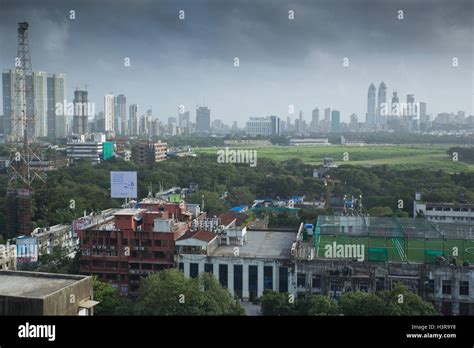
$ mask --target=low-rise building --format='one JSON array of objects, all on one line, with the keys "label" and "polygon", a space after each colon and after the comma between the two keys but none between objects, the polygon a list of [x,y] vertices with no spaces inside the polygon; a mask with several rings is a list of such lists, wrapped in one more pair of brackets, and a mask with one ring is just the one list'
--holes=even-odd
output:
[{"label": "low-rise building", "polygon": [[424,216],[429,221],[436,223],[474,223],[474,204],[444,203],[424,202],[421,197],[421,194],[417,193],[413,206],[413,216],[416,217],[420,215]]},{"label": "low-rise building", "polygon": [[290,145],[293,146],[315,146],[326,145],[330,145],[329,140],[328,138],[291,138],[290,141]]},{"label": "low-rise building", "polygon": [[0,315],[31,315],[35,316],[50,315],[74,316],[77,315],[93,315],[93,307],[99,303],[93,300],[93,284],[92,277],[77,275],[71,275],[55,274],[32,272],[8,271],[0,271]]},{"label": "low-rise building", "polygon": [[208,272],[214,275],[219,281],[221,285],[240,298],[246,300],[252,299],[262,295],[265,289],[269,289],[282,292],[290,292],[294,289],[293,280],[293,268],[291,260],[291,248],[296,236],[296,231],[247,231],[246,227],[233,227],[217,233],[207,231],[182,237],[176,242],[178,254],[176,258],[179,269],[183,271],[186,277],[197,277],[200,273]]},{"label": "low-rise building", "polygon": [[138,141],[132,148],[132,160],[136,163],[141,165],[152,164],[166,159],[167,145],[166,143],[159,141],[156,142],[152,141]]},{"label": "low-rise building", "polygon": [[136,294],[139,288],[140,278],[149,274],[169,268],[174,267],[175,241],[189,230],[188,216],[185,211],[185,206],[151,199],[147,199],[140,202],[140,208],[128,208],[113,211],[106,215],[78,228],[78,234],[81,241],[81,257],[80,272],[86,274],[97,275],[99,279],[110,283],[123,294]]},{"label": "low-rise building", "polygon": [[73,230],[73,226],[68,224],[69,225],[56,225],[48,227],[37,228],[32,232],[31,236],[37,238],[39,255],[50,254],[53,252],[54,247],[60,248],[71,257],[74,257],[75,253],[79,247],[79,239]]},{"label": "low-rise building", "polygon": [[16,270],[16,246],[15,244],[11,244],[8,242],[5,244],[0,244],[0,270]]}]

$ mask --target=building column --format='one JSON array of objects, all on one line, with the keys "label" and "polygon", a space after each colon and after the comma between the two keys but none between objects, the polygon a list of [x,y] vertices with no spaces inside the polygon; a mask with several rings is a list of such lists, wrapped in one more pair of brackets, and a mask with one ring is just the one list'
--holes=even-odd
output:
[{"label": "building column", "polygon": [[296,299],[297,295],[297,289],[296,291],[297,285],[297,270],[296,266],[292,271],[292,267],[288,267],[288,292],[289,294],[293,294],[295,297]]},{"label": "building column", "polygon": [[183,260],[184,268],[183,270],[185,278],[189,278],[190,276],[190,262],[187,260]]},{"label": "building column", "polygon": [[228,262],[230,263],[227,263],[228,267],[228,289],[233,296],[234,294],[234,265],[232,262]]},{"label": "building column", "polygon": [[264,267],[263,262],[258,262],[257,269],[257,281],[258,285],[257,290],[257,297],[259,297],[263,295],[264,285]]},{"label": "building column", "polygon": [[249,265],[244,263],[242,267],[243,267],[243,276],[242,283],[243,281],[242,288],[242,298],[244,299],[248,299],[249,297]]},{"label": "building column", "polygon": [[273,290],[276,292],[280,291],[279,290],[279,266],[275,261],[273,264],[273,275],[272,279],[273,285]]},{"label": "building column", "polygon": [[202,260],[201,259],[198,263],[198,274],[200,274],[204,273],[204,261]]},{"label": "building column", "polygon": [[452,314],[455,315],[459,315],[459,302],[460,282],[461,279],[459,271],[458,273],[457,271],[452,279],[451,295],[452,297]]},{"label": "building column", "polygon": [[218,282],[219,280],[219,267],[218,267],[219,265],[217,260],[213,260],[213,274],[215,278],[216,278]]}]

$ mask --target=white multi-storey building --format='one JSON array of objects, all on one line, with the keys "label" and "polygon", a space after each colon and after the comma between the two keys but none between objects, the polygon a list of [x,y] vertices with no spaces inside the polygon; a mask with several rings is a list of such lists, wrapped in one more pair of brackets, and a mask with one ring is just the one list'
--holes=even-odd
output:
[{"label": "white multi-storey building", "polygon": [[246,127],[247,135],[252,136],[262,135],[263,136],[272,136],[280,134],[280,119],[276,116],[269,116],[267,117],[250,117],[249,121],[246,122]]},{"label": "white multi-storey building", "polygon": [[416,217],[421,214],[429,221],[436,223],[474,223],[474,204],[443,203],[432,203],[423,201],[420,193],[416,193],[416,194],[413,206],[413,216]]},{"label": "white multi-storey building", "polygon": [[34,106],[34,113],[35,117],[34,126],[34,133],[36,137],[47,137],[47,110],[47,74],[44,72],[33,72],[33,76]]},{"label": "white multi-storey building", "polygon": [[114,123],[115,113],[114,108],[115,100],[114,95],[110,94],[106,94],[104,97],[104,110],[105,128],[105,132],[111,132],[113,133],[115,129],[114,127]]},{"label": "white multi-storey building", "polygon": [[297,232],[263,231],[247,231],[246,227],[232,227],[218,233],[207,231],[190,231],[176,241],[177,253],[176,257],[178,266],[186,277],[197,277],[200,273],[207,272],[213,274],[219,281],[221,285],[240,298],[246,300],[261,296],[266,289],[282,292],[295,293],[294,271],[288,262],[291,258],[292,246],[297,237]]}]

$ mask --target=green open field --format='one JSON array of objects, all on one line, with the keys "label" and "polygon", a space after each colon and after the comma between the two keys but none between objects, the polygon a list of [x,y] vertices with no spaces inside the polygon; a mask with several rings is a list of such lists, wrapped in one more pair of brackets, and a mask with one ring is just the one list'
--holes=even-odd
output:
[{"label": "green open field", "polygon": [[[322,146],[269,146],[256,148],[252,147],[233,147],[230,149],[257,149],[257,158],[269,158],[278,161],[283,161],[295,158],[299,158],[306,163],[316,165],[321,163],[325,157],[333,158],[334,162],[339,165],[345,164],[365,166],[388,165],[400,170],[421,168],[437,170],[441,169],[450,172],[457,172],[474,171],[474,164],[453,161],[447,153],[448,148],[453,146],[441,144],[443,145],[377,145],[355,146],[332,145]],[[213,148],[201,148],[194,150],[198,153],[217,154],[221,147]],[[343,161],[345,152],[348,156],[348,161]]]},{"label": "green open field", "polygon": [[401,238],[369,237],[355,237],[340,235],[320,235],[318,246],[316,251],[318,257],[324,257],[325,246],[334,242],[341,245],[350,244],[355,244],[364,245],[365,255],[365,260],[373,260],[377,258],[376,254],[369,255],[369,248],[373,248],[383,250],[388,261],[401,261],[404,253],[408,262],[434,262],[435,255],[425,255],[425,250],[435,250],[437,254],[442,254],[448,261],[453,254],[453,248],[458,247],[458,256],[457,258],[460,262],[467,261],[474,264],[474,240],[434,240],[413,239],[409,239],[405,248],[405,240]]}]

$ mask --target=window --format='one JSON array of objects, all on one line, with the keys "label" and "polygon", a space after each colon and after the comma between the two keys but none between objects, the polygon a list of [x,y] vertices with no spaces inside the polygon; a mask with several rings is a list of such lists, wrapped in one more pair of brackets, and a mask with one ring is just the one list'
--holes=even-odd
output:
[{"label": "window", "polygon": [[279,292],[287,292],[288,290],[288,268],[286,267],[279,267]]},{"label": "window", "polygon": [[184,264],[185,263],[181,262],[179,264],[179,271],[185,272],[184,271]]},{"label": "window", "polygon": [[359,282],[359,290],[363,292],[368,292],[368,283],[364,281],[363,282]]},{"label": "window", "polygon": [[227,288],[228,286],[228,266],[224,264],[219,264],[219,281],[222,286],[222,287]]},{"label": "window", "polygon": [[469,294],[469,281],[461,281],[459,291],[460,291],[460,295],[468,296]]},{"label": "window", "polygon": [[459,305],[459,315],[464,316],[470,315],[469,308],[470,303],[466,303],[460,302]]},{"label": "window", "polygon": [[240,298],[242,298],[243,282],[243,266],[241,265],[234,265],[234,293]]},{"label": "window", "polygon": [[321,276],[317,275],[313,275],[312,278],[312,288],[315,288],[320,289],[321,287]]},{"label": "window", "polygon": [[207,263],[204,266],[204,272],[208,272],[207,273],[213,274],[213,264]]},{"label": "window", "polygon": [[434,279],[427,279],[425,283],[427,293],[430,294],[434,294],[434,290],[435,286]]},{"label": "window", "polygon": [[190,277],[192,278],[196,278],[198,276],[199,272],[199,270],[198,263],[190,263]]},{"label": "window", "polygon": [[385,279],[383,278],[377,278],[376,281],[376,291],[381,291],[385,289]]},{"label": "window", "polygon": [[271,266],[264,266],[264,289],[268,289],[272,290],[273,288],[273,267]]},{"label": "window", "polygon": [[253,299],[257,296],[258,290],[258,266],[254,265],[249,265],[248,268],[248,286],[250,298]]},{"label": "window", "polygon": [[154,257],[160,259],[164,259],[165,257],[165,253],[161,251],[155,251],[154,253]]},{"label": "window", "polygon": [[297,287],[305,287],[306,283],[306,278],[304,273],[298,273],[297,276]]},{"label": "window", "polygon": [[447,295],[451,295],[451,280],[443,280],[442,283],[442,294]]}]

